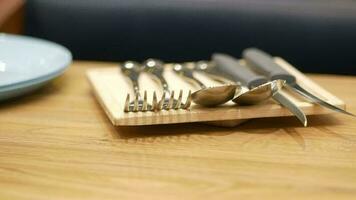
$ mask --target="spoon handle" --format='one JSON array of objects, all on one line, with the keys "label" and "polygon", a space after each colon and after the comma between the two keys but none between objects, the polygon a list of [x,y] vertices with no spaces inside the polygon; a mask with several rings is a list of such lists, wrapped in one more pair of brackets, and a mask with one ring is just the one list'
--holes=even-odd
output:
[{"label": "spoon handle", "polygon": [[295,84],[296,82],[296,78],[284,69],[274,62],[271,55],[267,54],[267,53],[255,48],[248,48],[243,51],[243,57],[244,59],[251,68],[256,71],[259,72],[267,77],[271,80],[275,80],[280,79],[285,80],[289,84]]},{"label": "spoon handle", "polygon": [[249,88],[253,88],[268,82],[268,80],[263,76],[257,74],[246,66],[240,64],[235,58],[225,54],[216,53],[218,54],[213,54],[212,59],[215,62],[217,70],[218,70],[230,75],[234,80],[235,81],[239,81],[244,85],[245,85]]}]

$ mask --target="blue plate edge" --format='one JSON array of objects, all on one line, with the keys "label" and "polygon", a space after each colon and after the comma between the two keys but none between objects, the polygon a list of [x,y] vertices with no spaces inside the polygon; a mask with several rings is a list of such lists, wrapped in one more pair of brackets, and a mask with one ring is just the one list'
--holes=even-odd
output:
[{"label": "blue plate edge", "polygon": [[26,87],[32,84],[36,84],[42,82],[47,81],[60,75],[71,65],[73,58],[73,56],[69,49],[62,45],[48,40],[43,39],[30,36],[17,35],[13,34],[9,34],[1,32],[0,31],[0,35],[4,35],[12,37],[23,37],[30,38],[34,40],[36,40],[47,43],[51,43],[51,44],[56,46],[66,52],[68,56],[68,61],[70,62],[64,63],[61,67],[61,69],[54,71],[48,75],[34,78],[23,81],[18,82],[0,86],[0,92],[4,92],[23,87]]},{"label": "blue plate edge", "polygon": [[21,82],[3,87],[0,88],[0,93],[7,92],[12,90],[21,88],[30,86],[36,84],[37,84],[48,81],[57,77],[63,74],[68,68],[71,63],[71,61],[66,67],[60,70],[54,72],[44,77],[40,77],[35,79],[33,79],[26,81]]}]

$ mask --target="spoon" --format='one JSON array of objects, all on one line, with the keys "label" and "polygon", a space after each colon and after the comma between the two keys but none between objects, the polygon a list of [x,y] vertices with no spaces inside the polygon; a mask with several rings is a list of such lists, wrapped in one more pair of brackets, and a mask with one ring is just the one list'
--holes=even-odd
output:
[{"label": "spoon", "polygon": [[254,105],[269,99],[285,85],[285,81],[283,80],[275,80],[263,84],[258,86],[251,89],[247,89],[243,90],[238,94],[234,97],[232,101],[240,105]]},{"label": "spoon", "polygon": [[[271,81],[266,83],[258,82],[254,83],[255,86],[249,88],[245,86],[242,86],[240,92],[235,95],[232,101],[240,105],[252,105],[257,104],[270,98],[285,85],[285,81],[281,80]],[[224,71],[215,66],[214,63],[206,61],[200,61],[195,64],[195,70],[204,72],[211,77],[216,80],[220,82],[235,82],[231,80],[235,79],[231,74]]]},{"label": "spoon", "polygon": [[[236,59],[228,55],[224,54],[213,54],[212,59],[216,65],[215,67],[232,75],[235,78],[232,80],[238,80],[242,82],[246,86],[251,90],[248,91],[253,91],[254,88],[257,88],[258,92],[254,91],[262,100],[264,96],[270,97],[287,109],[293,114],[301,121],[304,126],[307,126],[307,119],[305,113],[290,99],[283,93],[279,92],[281,87],[286,83],[282,80],[277,82],[277,84],[268,80],[265,76],[262,76],[251,70],[247,65],[243,65],[239,63]],[[251,98],[255,95],[247,95],[243,98]],[[235,102],[241,102],[236,99]],[[264,86],[265,83],[268,86]],[[268,84],[272,84],[269,87]],[[274,86],[277,89],[273,89]]]},{"label": "spoon", "polygon": [[175,72],[183,77],[196,83],[201,89],[198,90],[192,93],[191,97],[193,102],[200,105],[210,107],[218,105],[223,104],[232,99],[234,96],[237,89],[240,90],[240,89],[237,84],[224,85],[220,86],[208,87],[198,79],[193,76],[193,70],[189,69],[181,64],[174,64],[173,69]]}]

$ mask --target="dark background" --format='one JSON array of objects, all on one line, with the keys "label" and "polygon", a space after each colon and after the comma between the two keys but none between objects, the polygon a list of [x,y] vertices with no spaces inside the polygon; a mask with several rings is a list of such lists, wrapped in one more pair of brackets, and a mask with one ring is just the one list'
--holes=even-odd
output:
[{"label": "dark background", "polygon": [[64,45],[72,51],[75,59],[121,61],[131,59],[140,61],[150,57],[158,58],[168,61],[186,61],[208,59],[213,52],[224,52],[240,57],[242,49],[253,46],[260,48],[274,55],[283,57],[302,71],[309,72],[347,74],[356,74],[356,1],[337,0],[333,1],[279,0],[129,0],[27,0],[26,5],[25,30],[26,34],[51,40]]}]

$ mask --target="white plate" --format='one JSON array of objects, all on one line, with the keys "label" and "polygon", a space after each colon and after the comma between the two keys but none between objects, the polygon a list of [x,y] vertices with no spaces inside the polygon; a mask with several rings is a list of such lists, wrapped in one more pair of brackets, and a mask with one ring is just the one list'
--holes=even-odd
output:
[{"label": "white plate", "polygon": [[52,42],[25,36],[19,36],[7,34],[0,34],[0,100],[11,98],[34,90],[63,73],[65,69],[69,66],[72,60],[72,56],[69,50],[62,46]]}]

